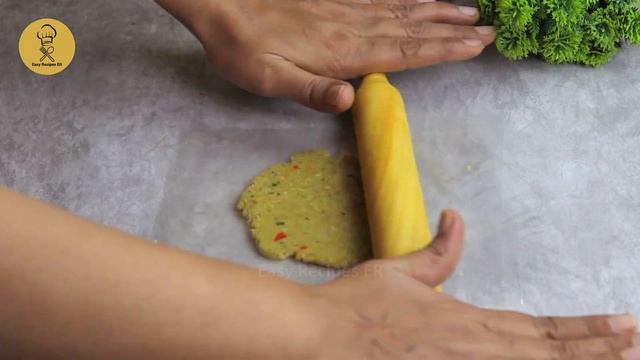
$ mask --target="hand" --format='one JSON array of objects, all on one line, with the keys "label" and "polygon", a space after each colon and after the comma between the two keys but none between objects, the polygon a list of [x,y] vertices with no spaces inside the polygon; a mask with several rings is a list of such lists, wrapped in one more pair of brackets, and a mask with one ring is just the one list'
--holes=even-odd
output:
[{"label": "hand", "polygon": [[639,352],[634,334],[636,324],[633,317],[625,315],[615,317],[599,316],[570,318],[548,317],[534,317],[514,312],[485,310],[461,302],[447,295],[435,292],[431,288],[443,282],[455,267],[462,249],[463,221],[457,213],[448,210],[442,215],[438,234],[433,244],[428,249],[400,258],[367,262],[342,278],[314,289],[324,306],[323,318],[328,319],[321,346],[313,359],[363,359],[412,359],[447,360],[458,359],[491,360],[500,359],[537,360],[590,359],[595,360],[624,359],[638,359]]},{"label": "hand", "polygon": [[194,0],[190,1],[158,0],[161,4],[185,23],[201,41],[210,59],[220,74],[244,89],[264,96],[289,98],[320,111],[341,112],[349,109],[354,101],[354,88],[345,80],[373,72],[391,72],[433,65],[444,62],[470,59],[480,54],[495,38],[494,27],[473,27],[478,20],[478,11],[474,8],[457,6],[444,2],[417,0],[277,0]]},{"label": "hand", "polygon": [[35,200],[19,195],[0,186],[0,278],[0,341],[2,358],[181,359],[250,359],[361,360],[540,359],[625,360],[638,359],[638,348],[623,350],[634,345],[635,320],[631,317],[536,318],[516,313],[482,310],[431,290],[451,273],[460,257],[463,233],[462,221],[455,212],[444,212],[435,242],[427,249],[404,257],[366,262],[344,277],[325,285],[307,286],[268,276],[256,270],[162,246],[89,222]]}]

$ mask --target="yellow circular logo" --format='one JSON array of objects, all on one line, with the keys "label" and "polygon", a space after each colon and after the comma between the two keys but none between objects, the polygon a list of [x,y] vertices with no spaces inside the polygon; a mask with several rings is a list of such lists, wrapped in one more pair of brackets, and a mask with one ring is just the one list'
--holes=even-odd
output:
[{"label": "yellow circular logo", "polygon": [[72,33],[68,27],[63,23],[57,20],[49,18],[43,18],[33,22],[26,27],[21,36],[19,42],[19,52],[23,62],[28,69],[38,74],[45,75],[53,75],[61,72],[69,66],[75,54],[75,41]]}]

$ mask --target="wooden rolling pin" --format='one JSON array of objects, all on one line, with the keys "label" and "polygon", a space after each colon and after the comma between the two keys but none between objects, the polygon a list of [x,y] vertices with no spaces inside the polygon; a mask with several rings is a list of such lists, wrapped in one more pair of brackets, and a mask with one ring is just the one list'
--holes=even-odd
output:
[{"label": "wooden rolling pin", "polygon": [[399,91],[391,85],[385,75],[375,73],[366,76],[357,92],[354,107],[354,122],[359,155],[374,256],[378,258],[392,257],[407,254],[426,247],[432,239],[421,186],[413,149],[410,131],[402,97]]}]

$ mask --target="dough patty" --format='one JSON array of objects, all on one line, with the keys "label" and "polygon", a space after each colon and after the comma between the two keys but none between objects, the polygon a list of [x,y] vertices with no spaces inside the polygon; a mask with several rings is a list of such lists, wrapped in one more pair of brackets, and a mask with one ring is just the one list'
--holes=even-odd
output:
[{"label": "dough patty", "polygon": [[290,257],[306,262],[337,268],[352,266],[369,258],[371,253],[363,191],[358,162],[353,156],[332,157],[327,151],[315,150],[294,155],[289,162],[276,164],[259,174],[242,194],[237,206],[251,227],[251,232],[261,253],[268,258],[283,259]]}]

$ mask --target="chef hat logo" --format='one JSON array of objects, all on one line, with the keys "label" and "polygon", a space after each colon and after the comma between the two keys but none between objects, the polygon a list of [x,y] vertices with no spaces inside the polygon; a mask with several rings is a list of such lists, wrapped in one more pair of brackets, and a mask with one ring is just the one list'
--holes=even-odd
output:
[{"label": "chef hat logo", "polygon": [[37,36],[41,41],[41,46],[50,45],[53,43],[53,39],[57,36],[57,32],[54,27],[48,24],[46,24],[41,27],[42,28],[38,31]]}]

